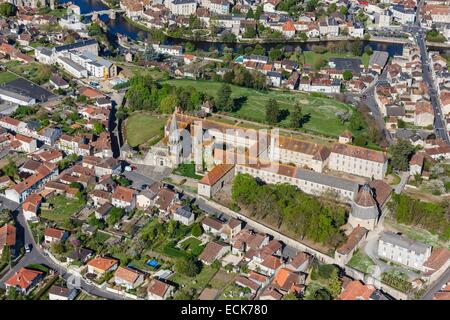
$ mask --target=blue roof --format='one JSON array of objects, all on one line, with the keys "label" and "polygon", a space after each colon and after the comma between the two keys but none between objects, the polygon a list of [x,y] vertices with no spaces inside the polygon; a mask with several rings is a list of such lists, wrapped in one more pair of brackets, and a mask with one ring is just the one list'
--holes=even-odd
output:
[{"label": "blue roof", "polygon": [[157,260],[153,259],[148,261],[147,260],[146,264],[153,267],[157,267],[158,265],[158,264]]}]

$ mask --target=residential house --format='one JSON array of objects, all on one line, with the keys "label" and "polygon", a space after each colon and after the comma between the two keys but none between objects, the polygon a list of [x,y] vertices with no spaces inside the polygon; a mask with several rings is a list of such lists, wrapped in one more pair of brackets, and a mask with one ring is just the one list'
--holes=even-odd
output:
[{"label": "residential house", "polygon": [[123,287],[128,290],[136,289],[138,287],[144,282],[144,278],[143,274],[127,267],[120,267],[115,271],[114,278],[114,282],[118,285]]}]

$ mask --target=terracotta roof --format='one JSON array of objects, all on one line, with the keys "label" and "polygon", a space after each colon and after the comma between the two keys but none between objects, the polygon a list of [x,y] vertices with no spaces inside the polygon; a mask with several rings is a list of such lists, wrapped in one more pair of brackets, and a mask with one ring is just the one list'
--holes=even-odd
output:
[{"label": "terracotta roof", "polygon": [[367,160],[375,162],[384,163],[388,160],[384,152],[376,151],[361,147],[353,146],[345,144],[335,143],[332,148],[331,152],[348,156]]},{"label": "terracotta roof", "polygon": [[132,284],[136,282],[140,275],[139,273],[129,268],[124,267],[120,267],[116,270],[115,275],[116,276],[114,277],[119,278],[131,284]]},{"label": "terracotta roof", "polygon": [[117,264],[118,264],[118,260],[110,258],[102,257],[96,257],[88,262],[87,265],[103,271],[107,271]]},{"label": "terracotta roof", "polygon": [[16,242],[16,229],[14,226],[10,225],[5,225],[1,227],[0,228],[0,249],[2,249],[6,246],[15,246]]},{"label": "terracotta roof", "polygon": [[235,279],[235,283],[240,286],[249,288],[254,291],[257,291],[260,287],[260,285],[253,281],[243,276],[239,276]]},{"label": "terracotta roof", "polygon": [[324,160],[328,158],[330,151],[327,147],[321,145],[300,140],[293,138],[282,136],[278,136],[278,147],[281,149],[285,149],[296,152],[301,153],[307,154],[312,156],[316,159]]},{"label": "terracotta roof", "polygon": [[282,268],[277,272],[273,281],[274,285],[275,284],[281,289],[285,291],[289,291],[292,286],[299,283],[298,282],[299,278],[299,274],[292,271],[286,268]]},{"label": "terracotta roof", "polygon": [[202,252],[199,257],[199,260],[203,261],[207,263],[211,263],[218,258],[218,256],[219,252],[228,245],[215,242],[209,242],[206,246]]},{"label": "terracotta roof", "polygon": [[410,161],[410,165],[417,165],[421,167],[423,166],[424,158],[425,155],[422,153],[415,153],[412,157]]},{"label": "terracotta roof", "polygon": [[63,237],[65,233],[65,230],[58,229],[54,228],[46,228],[44,234],[46,237],[50,237],[52,238],[61,240]]},{"label": "terracotta roof", "polygon": [[393,189],[390,185],[385,182],[381,180],[373,180],[369,182],[369,185],[373,192],[375,199],[378,204],[379,208],[383,207],[386,202],[391,194]]},{"label": "terracotta roof", "polygon": [[267,281],[268,277],[264,275],[253,271],[248,275],[249,279],[255,282],[261,283],[265,283]]},{"label": "terracotta roof", "polygon": [[296,29],[294,23],[293,24],[292,20],[288,20],[288,21],[284,23],[283,28],[282,26],[283,31],[294,31],[295,33]]},{"label": "terracotta roof", "polygon": [[369,185],[365,183],[361,188],[358,193],[355,200],[355,203],[363,207],[373,207],[377,205],[372,193],[372,191]]},{"label": "terracotta roof", "polygon": [[354,228],[350,235],[348,236],[347,241],[340,246],[337,250],[340,253],[345,255],[352,251],[358,244],[361,240],[367,234],[368,230],[362,227],[358,226],[358,227]]},{"label": "terracotta roof", "polygon": [[427,275],[433,274],[433,273],[441,268],[450,258],[450,250],[444,247],[440,247],[442,248],[433,248],[431,255],[427,260],[424,265],[425,269],[426,268],[432,269],[426,272]]},{"label": "terracotta roof", "polygon": [[10,278],[5,282],[6,285],[14,287],[18,287],[25,290],[29,288],[35,280],[38,277],[43,275],[43,272],[39,271],[32,270],[24,268],[22,268],[18,271]]},{"label": "terracotta roof", "polygon": [[155,295],[163,298],[170,287],[171,286],[157,279],[153,279],[149,285],[147,289],[148,292]]},{"label": "terracotta roof", "polygon": [[223,224],[220,220],[207,216],[202,222],[202,224],[204,224],[211,228],[216,230],[220,230],[223,226]]},{"label": "terracotta roof", "polygon": [[339,296],[337,299],[340,300],[369,300],[375,289],[373,286],[366,285],[359,281],[354,280],[350,283]]},{"label": "terracotta roof", "polygon": [[299,252],[289,263],[287,266],[292,265],[292,267],[296,268],[300,267],[303,263],[310,259],[310,255],[307,253],[303,252]]},{"label": "terracotta roof", "polygon": [[221,178],[227,174],[234,166],[235,165],[227,164],[220,164],[216,166],[201,179],[199,183],[204,184],[211,186],[218,182]]},{"label": "terracotta roof", "polygon": [[274,256],[269,255],[265,257],[265,258],[261,264],[262,265],[273,270],[274,270],[278,269],[281,265],[282,263],[281,259]]},{"label": "terracotta roof", "polygon": [[129,203],[131,203],[133,199],[134,194],[134,190],[132,189],[121,186],[117,186],[113,193],[112,198],[115,199]]}]

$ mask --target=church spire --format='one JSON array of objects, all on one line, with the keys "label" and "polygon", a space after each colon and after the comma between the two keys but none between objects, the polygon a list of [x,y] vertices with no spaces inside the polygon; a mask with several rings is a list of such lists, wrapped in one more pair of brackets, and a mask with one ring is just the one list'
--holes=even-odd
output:
[{"label": "church spire", "polygon": [[174,112],[170,123],[169,132],[169,141],[171,144],[175,144],[179,142],[180,138],[179,132],[178,130],[178,126],[176,118],[176,113]]}]

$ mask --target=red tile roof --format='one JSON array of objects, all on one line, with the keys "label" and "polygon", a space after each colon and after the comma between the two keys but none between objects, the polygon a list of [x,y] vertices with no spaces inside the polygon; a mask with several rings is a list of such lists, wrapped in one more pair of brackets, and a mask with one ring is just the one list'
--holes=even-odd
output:
[{"label": "red tile roof", "polygon": [[369,300],[375,289],[373,286],[363,284],[361,281],[357,281],[355,280],[350,283],[344,290],[340,295],[337,300]]},{"label": "red tile roof", "polygon": [[227,164],[220,164],[216,166],[209,172],[200,180],[200,183],[203,184],[211,186],[218,182],[221,178],[227,174],[234,166],[235,165]]},{"label": "red tile roof", "polygon": [[38,277],[43,275],[43,272],[39,271],[32,270],[24,268],[22,268],[4,283],[8,286],[17,287],[18,287],[25,290],[29,288],[33,283],[36,279]]}]

